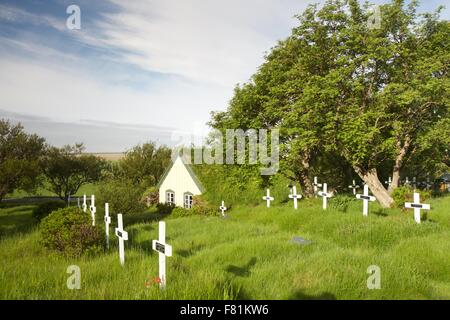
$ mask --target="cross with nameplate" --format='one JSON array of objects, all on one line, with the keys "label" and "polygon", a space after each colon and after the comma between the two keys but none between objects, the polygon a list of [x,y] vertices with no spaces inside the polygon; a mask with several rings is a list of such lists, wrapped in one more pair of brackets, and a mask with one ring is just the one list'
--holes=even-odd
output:
[{"label": "cross with nameplate", "polygon": [[317,176],[314,177],[313,188],[315,196],[316,197],[317,197],[318,187],[323,187],[321,186],[323,185],[318,183],[318,179]]},{"label": "cross with nameplate", "polygon": [[296,186],[293,186],[292,193],[288,196],[289,198],[294,200],[294,208],[297,209],[297,200],[302,198],[301,194],[297,194]]},{"label": "cross with nameplate", "polygon": [[104,220],[105,224],[106,242],[106,248],[109,249],[109,226],[111,223],[111,218],[109,215],[109,203],[105,203],[105,211]]},{"label": "cross with nameplate", "polygon": [[117,219],[118,223],[118,227],[116,228],[115,229],[115,233],[116,235],[119,239],[119,252],[120,262],[123,267],[125,260],[124,241],[128,240],[128,234],[123,228],[123,221],[122,214],[118,214]]},{"label": "cross with nameplate", "polygon": [[421,210],[429,210],[431,209],[430,204],[424,204],[420,203],[420,194],[415,192],[414,191],[413,201],[412,203],[408,202],[405,203],[405,208],[413,208],[414,210],[414,219],[417,223],[421,224]]},{"label": "cross with nameplate", "polygon": [[370,196],[369,193],[369,189],[367,184],[365,185],[364,186],[364,192],[361,196],[361,194],[357,194],[356,197],[358,199],[363,200],[363,215],[366,216],[368,215],[368,207],[369,201],[374,201],[377,199],[373,196]]},{"label": "cross with nameplate", "polygon": [[355,180],[353,180],[353,184],[348,186],[348,188],[353,189],[353,194],[356,195],[356,189],[360,187],[360,186],[356,184]]},{"label": "cross with nameplate", "polygon": [[329,193],[327,193],[327,183],[324,183],[323,186],[323,190],[318,192],[318,195],[322,197],[323,199],[323,209],[326,210],[327,208],[327,199],[332,197],[333,196]]},{"label": "cross with nameplate", "polygon": [[168,245],[165,241],[165,236],[166,230],[164,221],[159,221],[159,240],[152,240],[152,249],[159,253],[159,271],[160,289],[164,289],[166,285],[166,256],[172,256],[172,246]]},{"label": "cross with nameplate", "polygon": [[91,195],[91,200],[90,209],[92,220],[92,226],[95,226],[95,215],[96,211],[95,200],[95,195]]},{"label": "cross with nameplate", "polygon": [[228,209],[227,208],[226,206],[225,208],[224,201],[222,201],[221,206],[219,208],[221,211],[222,216],[223,216],[224,218],[225,214],[224,212]]},{"label": "cross with nameplate", "polygon": [[392,178],[389,176],[387,181],[384,182],[386,183],[388,187],[390,187],[392,183]]},{"label": "cross with nameplate", "polygon": [[271,190],[267,189],[267,193],[266,193],[267,195],[263,197],[263,200],[266,200],[267,204],[267,208],[271,207],[270,206],[270,202],[274,200],[274,198],[270,196],[270,191]]}]

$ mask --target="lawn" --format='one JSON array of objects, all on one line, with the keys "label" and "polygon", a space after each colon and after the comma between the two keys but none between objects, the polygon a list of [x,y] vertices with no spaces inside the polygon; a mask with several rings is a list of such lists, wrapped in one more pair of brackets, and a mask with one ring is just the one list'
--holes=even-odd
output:
[{"label": "lawn", "polygon": [[[0,209],[0,215],[2,238],[0,242],[1,283],[0,299],[450,299],[450,196],[431,200],[432,209],[426,220],[419,225],[414,222],[412,211],[402,211],[398,209],[383,209],[371,203],[369,217],[362,217],[361,202],[351,202],[344,212],[336,209],[322,210],[320,200],[301,201],[296,212],[292,207],[292,202],[278,205],[268,209],[263,206],[251,207],[234,207],[228,213],[230,218],[206,217],[165,218],[167,242],[173,246],[174,256],[167,258],[167,288],[162,292],[153,280],[158,274],[158,255],[151,250],[151,240],[158,237],[157,215],[152,211],[136,215],[125,216],[124,224],[130,239],[126,244],[126,261],[124,267],[120,267],[117,246],[117,239],[113,234],[110,250],[98,256],[68,259],[49,252],[40,245],[38,228],[31,218],[31,206]],[[81,270],[81,290],[69,290],[65,284],[69,276],[65,271],[69,265],[78,265]],[[367,267],[377,265],[381,270],[381,289],[368,290],[367,285]],[[310,244],[303,245],[291,242],[294,235],[310,240]],[[102,214],[99,209],[98,225],[102,226]]]}]

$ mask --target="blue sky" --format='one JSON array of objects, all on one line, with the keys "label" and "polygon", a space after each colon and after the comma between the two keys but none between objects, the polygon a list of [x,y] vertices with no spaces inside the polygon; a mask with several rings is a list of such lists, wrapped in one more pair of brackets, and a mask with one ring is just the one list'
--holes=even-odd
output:
[{"label": "blue sky", "polygon": [[[173,131],[205,133],[211,110],[225,110],[236,84],[247,81],[263,60],[263,56],[278,40],[287,37],[296,21],[293,17],[313,1],[285,0],[145,0],[123,1],[53,0],[1,1],[0,7],[0,108],[5,116],[22,121],[28,130],[32,130],[46,137],[50,143],[58,145],[83,141],[89,151],[121,151],[149,139],[171,144]],[[66,26],[66,8],[73,3],[81,8],[81,30],[69,30]],[[424,1],[419,11],[432,11],[444,1]],[[449,9],[444,9],[442,18],[450,19]],[[64,122],[71,131],[64,130]],[[379,4],[387,1],[372,1]]]}]

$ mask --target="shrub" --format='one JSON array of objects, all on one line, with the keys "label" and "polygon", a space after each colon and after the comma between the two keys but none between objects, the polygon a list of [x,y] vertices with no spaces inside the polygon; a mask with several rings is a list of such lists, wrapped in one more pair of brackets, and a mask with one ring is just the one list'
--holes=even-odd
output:
[{"label": "shrub", "polygon": [[192,210],[187,209],[180,207],[174,207],[171,214],[172,217],[184,217],[189,216],[193,214]]},{"label": "shrub", "polygon": [[133,213],[140,213],[145,210],[145,206],[141,200],[144,189],[142,186],[132,184],[130,180],[110,180],[100,184],[99,190],[98,201],[101,203],[109,203],[111,209],[112,207],[115,212],[124,214]]},{"label": "shrub", "polygon": [[159,202],[159,190],[155,187],[151,187],[145,191],[142,196],[141,201],[148,207],[149,207],[153,205],[157,205]]},{"label": "shrub", "polygon": [[33,217],[39,221],[40,221],[47,216],[52,212],[59,209],[66,207],[66,204],[62,201],[50,201],[39,204],[33,211],[32,214]]},{"label": "shrub", "polygon": [[159,214],[167,215],[165,214],[171,214],[175,207],[174,205],[165,203],[158,203],[156,206],[156,208]]},{"label": "shrub", "polygon": [[[402,186],[395,189],[394,190],[392,194],[394,201],[395,206],[400,208],[404,208],[405,201],[406,202],[412,202],[413,200],[414,189],[408,186]],[[420,197],[421,202],[426,200],[432,196],[432,191],[430,190],[420,190]]]},{"label": "shrub", "polygon": [[209,203],[201,196],[194,196],[193,199],[193,205],[191,209],[190,210],[192,215],[197,215],[210,216],[217,215],[218,213],[218,208],[217,208]]},{"label": "shrub", "polygon": [[90,215],[84,213],[76,207],[68,207],[70,208],[60,209],[51,213],[43,219],[40,225],[41,237],[42,242],[45,247],[55,251],[66,256],[77,257],[86,254],[98,253],[102,251],[104,240],[103,233],[98,229],[92,226]]}]

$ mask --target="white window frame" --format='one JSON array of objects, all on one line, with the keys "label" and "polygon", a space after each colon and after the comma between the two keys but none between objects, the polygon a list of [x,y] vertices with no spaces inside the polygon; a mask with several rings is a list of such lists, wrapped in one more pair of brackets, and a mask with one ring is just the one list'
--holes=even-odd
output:
[{"label": "white window frame", "polygon": [[165,195],[166,193],[166,203],[169,204],[175,205],[175,192],[171,190],[166,190]]},{"label": "white window frame", "polygon": [[[183,197],[183,205],[185,209],[191,209],[193,205],[193,195],[192,193],[186,192]],[[188,198],[189,197],[191,198]]]}]

